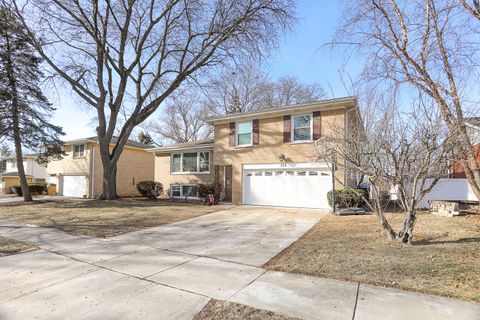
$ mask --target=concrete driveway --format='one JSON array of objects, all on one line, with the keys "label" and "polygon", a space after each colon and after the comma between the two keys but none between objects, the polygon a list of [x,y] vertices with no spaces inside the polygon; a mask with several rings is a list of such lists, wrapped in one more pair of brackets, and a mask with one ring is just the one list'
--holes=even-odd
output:
[{"label": "concrete driveway", "polygon": [[100,239],[70,235],[58,230],[9,224],[0,226],[1,235],[38,244],[43,249],[0,258],[0,319],[191,319],[212,298],[232,301],[304,319],[436,319],[478,319],[480,308],[478,304],[355,283],[268,271],[260,267],[267,261],[303,234],[325,214],[319,211],[245,207],[237,207],[176,223],[131,233],[108,239]]},{"label": "concrete driveway", "polygon": [[318,210],[273,208],[246,206],[241,206],[159,227],[144,230],[118,236],[110,239],[126,244],[137,243],[148,245],[154,248],[165,249],[199,256],[203,256],[255,266],[261,266],[288,246],[313,226],[326,213]]}]

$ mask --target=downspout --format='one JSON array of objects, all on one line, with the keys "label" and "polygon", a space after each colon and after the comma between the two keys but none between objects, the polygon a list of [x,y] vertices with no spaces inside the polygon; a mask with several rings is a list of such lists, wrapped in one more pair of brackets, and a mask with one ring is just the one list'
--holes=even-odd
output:
[{"label": "downspout", "polygon": [[91,151],[92,154],[91,159],[91,165],[90,169],[91,173],[91,190],[90,194],[91,198],[94,198],[94,188],[95,170],[95,152],[94,150],[95,146],[92,146]]}]

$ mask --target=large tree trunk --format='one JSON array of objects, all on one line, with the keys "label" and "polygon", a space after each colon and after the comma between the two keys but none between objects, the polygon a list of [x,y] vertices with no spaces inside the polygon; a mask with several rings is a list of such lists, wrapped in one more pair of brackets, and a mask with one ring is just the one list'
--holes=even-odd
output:
[{"label": "large tree trunk", "polygon": [[118,197],[116,187],[116,179],[117,167],[116,160],[114,164],[110,160],[107,164],[103,163],[103,176],[102,191],[99,197],[100,200],[116,200]]},{"label": "large tree trunk", "polygon": [[23,197],[25,202],[29,202],[33,201],[29,188],[25,173],[23,162],[23,155],[21,146],[21,142],[18,125],[18,116],[16,116],[14,111],[14,140],[16,157],[18,174],[22,191]]},{"label": "large tree trunk", "polygon": [[11,51],[9,38],[7,33],[6,41],[7,53],[7,76],[9,80],[10,89],[12,94],[12,110],[13,130],[13,134],[15,149],[17,165],[17,170],[19,177],[21,187],[23,196],[25,202],[29,202],[33,201],[28,185],[25,174],[25,170],[23,164],[23,154],[22,150],[20,129],[19,120],[19,105],[17,85],[15,76],[13,63],[11,59]]}]

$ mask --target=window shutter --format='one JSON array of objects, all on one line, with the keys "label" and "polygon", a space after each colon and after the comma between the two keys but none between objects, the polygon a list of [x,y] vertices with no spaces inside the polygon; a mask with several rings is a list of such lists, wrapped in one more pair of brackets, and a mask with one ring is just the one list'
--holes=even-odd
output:
[{"label": "window shutter", "polygon": [[291,142],[291,116],[289,115],[285,115],[283,118],[283,123],[284,127],[283,134],[283,139],[285,143]]},{"label": "window shutter", "polygon": [[252,121],[252,125],[253,137],[252,142],[253,140],[253,145],[258,145],[259,143],[259,121],[260,120],[256,119]]},{"label": "window shutter", "polygon": [[313,112],[313,140],[317,140],[321,138],[321,112],[319,111],[315,111],[317,112]]},{"label": "window shutter", "polygon": [[230,147],[234,147],[235,145],[235,126],[236,128],[235,122],[231,122],[230,124],[229,139],[229,145]]}]

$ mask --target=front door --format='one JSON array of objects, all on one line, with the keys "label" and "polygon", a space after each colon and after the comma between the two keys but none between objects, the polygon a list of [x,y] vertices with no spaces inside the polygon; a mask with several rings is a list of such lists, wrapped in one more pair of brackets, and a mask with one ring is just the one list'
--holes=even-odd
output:
[{"label": "front door", "polygon": [[216,183],[219,183],[222,187],[222,189],[225,195],[223,201],[227,202],[231,202],[232,200],[232,166],[230,165],[217,165],[215,169],[216,171]]}]

